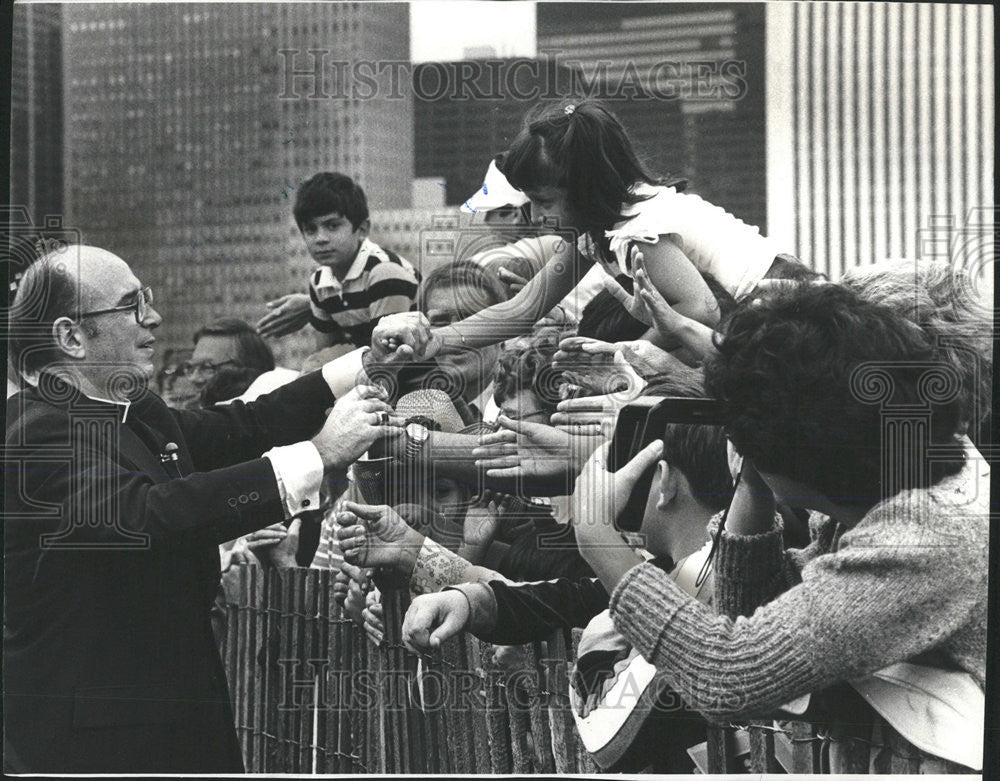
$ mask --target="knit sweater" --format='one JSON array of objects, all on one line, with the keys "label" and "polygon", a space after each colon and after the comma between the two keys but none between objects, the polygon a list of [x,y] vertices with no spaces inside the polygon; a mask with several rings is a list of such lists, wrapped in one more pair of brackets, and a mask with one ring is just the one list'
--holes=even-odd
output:
[{"label": "knit sweater", "polygon": [[855,527],[845,531],[822,515],[812,526],[813,541],[805,550],[783,551],[779,525],[760,535],[742,536],[721,532],[716,570],[716,612],[681,591],[663,571],[647,563],[630,570],[615,588],[609,605],[617,628],[654,666],[670,672],[673,686],[692,706],[711,719],[761,717],[795,698],[838,682],[865,676],[898,661],[933,658],[935,664],[965,670],[985,689],[989,505],[989,466],[970,445],[968,461],[960,473],[928,489],[903,492],[876,505]]}]

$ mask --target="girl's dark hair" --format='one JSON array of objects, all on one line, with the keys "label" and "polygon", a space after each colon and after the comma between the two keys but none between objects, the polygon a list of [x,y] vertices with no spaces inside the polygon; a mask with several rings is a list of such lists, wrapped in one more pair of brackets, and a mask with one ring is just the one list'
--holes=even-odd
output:
[{"label": "girl's dark hair", "polygon": [[522,129],[507,151],[496,157],[497,167],[514,187],[522,191],[547,186],[566,188],[572,209],[584,223],[578,229],[601,233],[626,218],[622,213],[623,205],[631,205],[647,199],[630,190],[638,182],[654,185],[664,183],[651,173],[639,159],[624,128],[611,112],[594,100],[575,103],[539,104],[526,114]]}]

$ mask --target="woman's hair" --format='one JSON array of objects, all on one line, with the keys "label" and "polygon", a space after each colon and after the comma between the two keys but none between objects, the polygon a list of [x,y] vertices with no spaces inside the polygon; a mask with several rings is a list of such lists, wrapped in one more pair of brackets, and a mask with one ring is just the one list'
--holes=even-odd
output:
[{"label": "woman's hair", "polygon": [[[964,419],[982,427],[991,414],[992,378],[992,328],[986,303],[977,296],[966,271],[956,269],[944,261],[924,260],[918,261],[896,260],[847,269],[840,282],[856,291],[862,298],[887,307],[914,322],[924,330],[937,350],[940,360],[953,367],[962,379],[962,394],[966,404]],[[970,433],[974,439],[979,439],[979,433],[974,425]]]},{"label": "woman's hair", "polygon": [[526,116],[521,130],[507,151],[496,157],[497,167],[514,187],[523,191],[548,186],[566,188],[572,210],[582,219],[581,231],[602,231],[625,219],[622,205],[632,205],[646,199],[633,193],[635,183],[661,184],[639,159],[624,128],[611,112],[594,100],[575,103],[537,104]]},{"label": "woman's hair", "polygon": [[[819,491],[833,502],[867,508],[886,498],[882,481],[884,457],[908,458],[908,454],[895,454],[884,444],[887,394],[893,405],[927,407],[929,414],[928,446],[953,445],[961,428],[964,407],[961,397],[949,392],[947,373],[927,369],[935,363],[936,351],[924,332],[910,321],[887,308],[862,299],[857,293],[842,286],[804,284],[744,298],[716,334],[717,355],[708,360],[705,367],[707,393],[730,404],[735,413],[726,429],[738,452],[752,460],[758,469],[789,478]],[[951,460],[934,460],[929,467],[931,485],[960,470],[965,459],[956,449]],[[887,465],[901,472],[905,463]]]},{"label": "woman's hair", "polygon": [[426,311],[426,301],[431,292],[440,289],[461,289],[461,295],[456,295],[456,308],[463,319],[489,307],[507,300],[506,290],[498,278],[490,274],[479,264],[470,260],[457,260],[437,268],[426,276],[419,288],[417,295],[417,310]]}]

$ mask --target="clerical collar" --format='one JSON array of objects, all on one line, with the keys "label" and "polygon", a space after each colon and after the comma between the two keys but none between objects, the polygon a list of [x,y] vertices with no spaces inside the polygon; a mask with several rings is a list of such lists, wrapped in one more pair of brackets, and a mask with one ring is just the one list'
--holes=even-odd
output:
[{"label": "clerical collar", "polygon": [[[117,401],[104,398],[89,393],[79,388],[77,388],[81,394],[90,400],[113,405],[119,407],[122,413],[121,422],[125,423],[132,404],[132,400]],[[39,373],[31,373],[23,376],[24,381],[28,384],[37,389],[39,380]],[[59,381],[65,383],[61,378],[55,377]]]}]

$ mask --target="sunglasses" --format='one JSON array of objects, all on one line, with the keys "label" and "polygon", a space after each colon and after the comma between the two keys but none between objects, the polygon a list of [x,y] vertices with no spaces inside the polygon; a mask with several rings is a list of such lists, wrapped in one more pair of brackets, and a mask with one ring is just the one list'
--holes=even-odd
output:
[{"label": "sunglasses", "polygon": [[97,316],[98,315],[122,311],[132,311],[136,320],[137,324],[141,324],[145,318],[147,311],[147,307],[153,303],[153,294],[150,287],[144,287],[138,291],[135,302],[105,309],[81,313],[78,318]]}]

